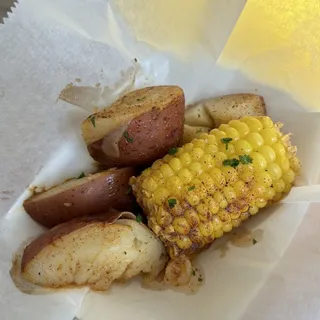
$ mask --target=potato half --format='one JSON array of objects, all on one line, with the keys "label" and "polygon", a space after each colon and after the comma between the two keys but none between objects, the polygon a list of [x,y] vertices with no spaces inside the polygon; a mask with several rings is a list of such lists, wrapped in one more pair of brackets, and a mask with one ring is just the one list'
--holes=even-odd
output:
[{"label": "potato half", "polygon": [[132,211],[134,204],[134,198],[130,191],[128,183],[130,178],[135,172],[133,168],[127,168],[117,169],[113,168],[111,169],[82,178],[69,180],[44,192],[35,195],[28,199],[24,203],[24,208],[31,218],[43,226],[50,228],[74,218],[89,215],[99,214],[107,211],[111,208],[121,211]]},{"label": "potato half", "polygon": [[262,116],[266,115],[266,109],[263,97],[253,94],[244,93],[242,94],[232,94],[210,99],[197,103],[187,108],[185,116],[185,123],[190,126],[212,128],[210,129],[216,128],[223,123],[227,123],[233,119],[239,119],[245,116]]},{"label": "potato half", "polygon": [[184,121],[185,103],[184,91],[179,86],[155,86],[141,89],[131,92],[124,96],[109,107],[102,110],[92,115],[82,123],[82,134],[87,146],[89,152],[93,159],[102,164],[109,167],[133,166],[148,165],[154,161],[164,156],[170,148],[178,146],[182,142]]},{"label": "potato half", "polygon": [[62,288],[76,286],[87,286],[93,290],[107,290],[114,280],[124,281],[133,277],[140,273],[144,273],[154,279],[165,266],[167,259],[165,248],[159,239],[145,226],[133,220],[121,219],[111,223],[107,215],[96,217],[85,217],[64,223],[41,235],[29,244],[25,249],[20,259],[14,261],[11,274],[15,283],[20,290],[25,291],[21,286],[22,280],[46,288]]}]

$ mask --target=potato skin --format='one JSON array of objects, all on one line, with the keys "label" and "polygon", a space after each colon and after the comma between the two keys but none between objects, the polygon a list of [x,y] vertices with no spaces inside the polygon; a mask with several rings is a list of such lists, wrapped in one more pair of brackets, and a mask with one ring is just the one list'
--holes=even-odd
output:
[{"label": "potato skin", "polygon": [[111,223],[119,217],[119,212],[111,211],[103,215],[85,216],[86,217],[77,218],[67,222],[58,225],[42,234],[37,238],[27,245],[24,250],[21,262],[21,271],[23,272],[31,260],[43,249],[48,245],[65,236],[77,230],[94,223]]},{"label": "potato skin", "polygon": [[155,106],[145,113],[136,117],[130,121],[125,131],[132,140],[130,142],[123,134],[118,142],[119,153],[119,157],[112,157],[104,153],[103,147],[104,138],[88,145],[88,150],[93,159],[107,167],[140,166],[150,165],[154,161],[164,156],[170,148],[175,147],[181,144],[183,136],[184,126],[185,98],[182,90],[180,95],[171,96],[172,102],[166,107],[161,109]]},{"label": "potato skin", "polygon": [[131,211],[134,207],[134,199],[132,193],[128,194],[128,182],[130,178],[136,171],[132,168],[124,168],[120,169],[112,169],[87,177],[74,181],[77,185],[52,195],[51,193],[55,187],[44,192],[49,192],[48,197],[44,197],[44,194],[35,195],[24,202],[24,208],[31,218],[40,224],[46,227],[51,228],[59,224],[80,216],[100,214],[106,212],[111,208],[121,211]]}]

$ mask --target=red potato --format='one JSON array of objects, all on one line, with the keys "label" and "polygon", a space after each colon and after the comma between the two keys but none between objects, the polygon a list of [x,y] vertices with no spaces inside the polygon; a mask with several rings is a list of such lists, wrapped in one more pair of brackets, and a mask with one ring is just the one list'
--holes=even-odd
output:
[{"label": "red potato", "polygon": [[90,155],[98,162],[108,167],[137,166],[149,165],[154,161],[162,157],[168,152],[170,148],[178,146],[182,142],[185,106],[185,99],[183,90],[176,86],[155,86],[141,89],[131,92],[124,96],[109,107],[102,110],[88,118],[82,125],[82,133]]},{"label": "red potato", "polygon": [[165,266],[168,258],[164,247],[160,240],[144,225],[129,219],[133,214],[125,213],[122,217],[127,219],[118,219],[121,214],[112,213],[93,217],[84,217],[59,225],[36,238],[25,248],[22,255],[15,258],[11,271],[11,275],[17,287],[22,291],[28,293],[36,293],[38,288],[31,285],[32,284],[40,287],[56,289],[77,286],[87,286],[93,290],[107,290],[114,281],[125,281],[141,273],[152,279],[156,277]]},{"label": "red potato", "polygon": [[128,184],[130,177],[134,175],[134,169],[128,168],[117,169],[113,168],[84,178],[70,180],[46,191],[31,197],[24,202],[24,208],[31,218],[40,224],[46,227],[51,228],[59,224],[80,216],[100,214],[107,211],[112,208],[121,211],[131,211],[134,207],[134,199],[130,191]]}]

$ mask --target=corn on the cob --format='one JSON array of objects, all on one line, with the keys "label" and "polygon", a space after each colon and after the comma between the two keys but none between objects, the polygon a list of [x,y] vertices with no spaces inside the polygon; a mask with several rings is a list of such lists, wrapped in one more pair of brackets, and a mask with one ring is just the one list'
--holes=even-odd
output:
[{"label": "corn on the cob", "polygon": [[276,124],[268,117],[245,117],[239,120],[233,120],[213,130],[208,134],[203,134],[182,147],[171,150],[163,159],[158,160],[138,177],[132,177],[131,184],[136,198],[148,217],[148,225],[161,239],[168,248],[171,258],[184,254],[191,255],[225,233],[238,226],[251,215],[255,215],[260,209],[280,200],[285,194],[289,192],[300,169],[300,163],[295,154],[297,149],[290,145],[289,135],[283,135],[280,131],[282,124]]}]

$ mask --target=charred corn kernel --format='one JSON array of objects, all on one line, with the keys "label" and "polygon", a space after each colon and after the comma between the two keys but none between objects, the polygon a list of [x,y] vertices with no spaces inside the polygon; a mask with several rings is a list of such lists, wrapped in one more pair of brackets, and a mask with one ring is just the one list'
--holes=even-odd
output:
[{"label": "charred corn kernel", "polygon": [[174,173],[170,166],[167,164],[165,163],[160,166],[160,171],[163,177],[166,178],[170,177],[170,176],[174,175]]},{"label": "charred corn kernel", "polygon": [[234,140],[234,141],[239,139],[239,135],[238,131],[234,128],[229,126],[230,125],[223,124],[221,126],[220,124],[219,130],[221,130],[225,132],[227,137],[229,137]]},{"label": "charred corn kernel", "polygon": [[200,163],[202,166],[205,172],[206,172],[210,171],[208,170],[214,167],[215,163],[213,157],[209,154],[205,154],[202,158],[200,162]]},{"label": "charred corn kernel", "polygon": [[223,228],[222,226],[223,232],[229,232],[231,231],[233,227],[231,222],[227,222],[223,223]]},{"label": "charred corn kernel", "polygon": [[275,161],[276,157],[276,154],[273,148],[267,145],[264,145],[258,149],[258,153],[259,153],[264,157],[267,162],[267,163],[271,163]]},{"label": "charred corn kernel", "polygon": [[277,181],[274,181],[273,183],[273,187],[276,193],[280,193],[283,192],[283,191],[285,187],[285,182],[281,179]]},{"label": "charred corn kernel", "polygon": [[179,217],[175,218],[172,224],[176,232],[180,233],[178,234],[187,235],[189,233],[190,229],[190,227],[186,219],[182,217]]},{"label": "charred corn kernel", "polygon": [[185,216],[188,223],[191,227],[195,227],[199,225],[200,221],[198,213],[193,209],[190,209],[185,211]]},{"label": "charred corn kernel", "polygon": [[[246,117],[239,120],[233,120],[227,125],[221,125],[219,129],[212,130],[210,134],[202,134],[200,139],[195,139],[180,148],[178,153],[165,157],[161,160],[156,161],[148,171],[144,171],[139,177],[129,179],[138,202],[142,207],[148,217],[149,225],[165,244],[172,258],[179,255],[192,255],[215,239],[237,227],[251,215],[257,214],[259,210],[280,200],[289,192],[300,169],[300,164],[296,156],[296,148],[290,145],[289,136],[284,137],[281,133],[279,125],[274,125],[271,119],[267,117]],[[174,206],[169,204],[171,199],[175,199]]]},{"label": "charred corn kernel", "polygon": [[207,237],[211,235],[214,229],[213,228],[213,223],[209,221],[206,223],[200,223],[199,228],[199,229],[201,233],[204,237]]},{"label": "charred corn kernel", "polygon": [[255,205],[253,206],[249,209],[249,213],[252,215],[254,215],[258,213],[259,209],[259,207]]},{"label": "charred corn kernel", "polygon": [[245,139],[251,146],[253,150],[256,150],[264,144],[264,141],[262,137],[259,133],[255,132],[252,132],[247,135]]},{"label": "charred corn kernel", "polygon": [[241,119],[241,121],[247,124],[251,132],[258,132],[262,130],[263,129],[263,125],[262,124],[257,118],[251,117],[245,117]]},{"label": "charred corn kernel", "polygon": [[242,154],[250,154],[252,152],[252,148],[251,144],[247,141],[243,139],[239,139],[241,140],[236,141],[234,145],[235,145],[236,152],[241,155]]},{"label": "charred corn kernel", "polygon": [[282,171],[280,167],[277,163],[272,163],[267,166],[266,170],[270,176],[272,180],[278,180],[280,179],[282,175]]},{"label": "charred corn kernel", "polygon": [[[189,153],[184,152],[179,155],[179,159],[182,166],[183,167],[185,167],[189,165],[192,161],[191,157]],[[174,167],[174,162],[173,165]]]},{"label": "charred corn kernel", "polygon": [[182,181],[176,176],[172,176],[168,178],[165,185],[168,191],[172,193],[173,194],[177,193],[182,189],[183,185]]},{"label": "charred corn kernel", "polygon": [[193,162],[189,165],[189,169],[190,171],[193,175],[193,176],[197,176],[201,174],[203,172],[201,164],[198,162]]},{"label": "charred corn kernel", "polygon": [[204,154],[204,150],[198,147],[194,148],[190,153],[191,159],[194,161],[199,161],[201,159]]},{"label": "charred corn kernel", "polygon": [[231,120],[228,125],[236,129],[238,132],[240,138],[244,138],[250,131],[250,130],[247,124],[238,120]]}]

